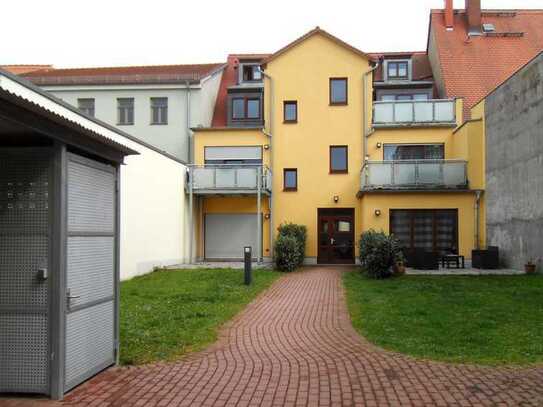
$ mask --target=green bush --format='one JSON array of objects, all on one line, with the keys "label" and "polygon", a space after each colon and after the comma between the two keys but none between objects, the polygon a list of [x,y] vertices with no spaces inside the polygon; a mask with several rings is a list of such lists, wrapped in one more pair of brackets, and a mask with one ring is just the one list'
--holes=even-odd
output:
[{"label": "green bush", "polygon": [[373,230],[369,230],[361,235],[359,246],[360,252],[360,261],[363,269],[370,277],[378,279],[391,277],[393,273],[392,267],[399,261],[403,261],[403,255],[401,251],[399,241],[391,235],[387,235],[383,232],[377,232]]},{"label": "green bush", "polygon": [[307,230],[305,226],[291,223],[283,224],[278,227],[278,236],[275,242],[274,251],[276,266],[279,270],[286,271],[292,271],[303,264],[305,256],[305,249]]}]

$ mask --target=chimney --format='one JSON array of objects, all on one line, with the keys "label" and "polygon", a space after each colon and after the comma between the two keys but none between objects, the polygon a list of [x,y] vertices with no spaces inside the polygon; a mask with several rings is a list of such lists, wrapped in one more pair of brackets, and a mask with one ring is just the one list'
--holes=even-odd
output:
[{"label": "chimney", "polygon": [[481,0],[465,0],[465,6],[467,18],[468,29],[468,33],[470,36],[482,34],[481,29],[482,25],[481,8]]},{"label": "chimney", "polygon": [[444,14],[445,20],[445,24],[447,31],[452,31],[454,28],[454,15],[453,4],[453,0],[445,0]]}]

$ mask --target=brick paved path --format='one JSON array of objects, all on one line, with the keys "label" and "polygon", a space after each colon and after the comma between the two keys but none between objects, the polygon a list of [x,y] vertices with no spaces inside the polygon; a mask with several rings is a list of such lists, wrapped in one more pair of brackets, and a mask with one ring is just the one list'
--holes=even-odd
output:
[{"label": "brick paved path", "polygon": [[350,323],[346,308],[339,269],[316,268],[288,275],[281,279],[231,323],[218,342],[205,352],[182,362],[124,369],[111,369],[72,392],[66,399],[66,404],[96,406],[269,406],[341,406],[358,405],[365,406],[543,406],[543,368],[518,370],[486,368],[420,361],[381,350],[368,343],[355,332]]}]

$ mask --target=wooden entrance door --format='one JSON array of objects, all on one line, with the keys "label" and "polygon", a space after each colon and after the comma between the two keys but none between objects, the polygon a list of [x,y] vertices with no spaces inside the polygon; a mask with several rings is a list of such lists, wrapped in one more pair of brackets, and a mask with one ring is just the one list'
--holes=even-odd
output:
[{"label": "wooden entrance door", "polygon": [[355,262],[354,237],[354,209],[318,209],[318,264],[352,264]]}]

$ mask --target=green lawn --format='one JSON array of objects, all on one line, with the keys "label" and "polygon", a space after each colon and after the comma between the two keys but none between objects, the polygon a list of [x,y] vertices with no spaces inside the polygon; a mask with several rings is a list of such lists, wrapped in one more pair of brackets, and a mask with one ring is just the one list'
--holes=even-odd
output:
[{"label": "green lawn", "polygon": [[228,269],[189,270],[159,271],[121,283],[121,315],[121,337],[120,358],[122,364],[141,364],[161,360],[173,360],[191,352],[201,350],[207,345],[215,341],[219,326],[229,320],[239,312],[263,290],[279,277],[280,273],[257,269],[253,274],[253,285],[249,287],[243,286],[243,271]]},{"label": "green lawn", "polygon": [[543,362],[543,276],[475,276],[471,277],[451,276],[406,276],[384,280],[371,280],[356,272],[343,274],[349,308],[354,327],[371,342],[384,348],[418,357],[453,362],[499,365],[508,364],[523,365]]}]

